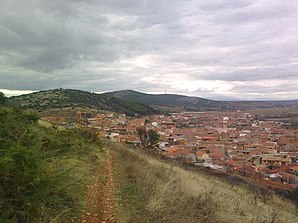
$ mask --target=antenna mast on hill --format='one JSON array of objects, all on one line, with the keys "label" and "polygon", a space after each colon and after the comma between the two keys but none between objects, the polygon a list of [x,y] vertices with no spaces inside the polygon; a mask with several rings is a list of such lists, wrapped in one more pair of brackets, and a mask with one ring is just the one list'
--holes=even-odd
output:
[{"label": "antenna mast on hill", "polygon": [[165,94],[167,94],[166,89],[165,87]]}]

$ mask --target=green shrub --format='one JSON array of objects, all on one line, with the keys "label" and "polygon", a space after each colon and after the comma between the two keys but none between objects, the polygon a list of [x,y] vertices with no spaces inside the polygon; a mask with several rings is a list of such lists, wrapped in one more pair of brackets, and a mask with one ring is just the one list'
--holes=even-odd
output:
[{"label": "green shrub", "polygon": [[7,100],[7,99],[3,93],[1,91],[0,93],[0,106],[2,106],[6,104]]},{"label": "green shrub", "polygon": [[61,131],[51,128],[46,128],[38,126],[36,116],[24,113],[19,110],[15,110],[7,108],[1,108],[0,111],[0,171],[0,222],[64,222],[79,216],[84,208],[85,200],[86,185],[90,183],[92,174],[101,161],[102,152],[100,143],[92,131],[71,130]]}]

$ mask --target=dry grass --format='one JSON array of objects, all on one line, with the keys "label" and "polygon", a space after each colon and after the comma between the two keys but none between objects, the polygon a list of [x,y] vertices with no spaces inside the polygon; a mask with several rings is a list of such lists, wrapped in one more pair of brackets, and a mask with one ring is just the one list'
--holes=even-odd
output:
[{"label": "dry grass", "polygon": [[129,220],[120,222],[152,222],[161,223],[165,222],[178,223],[206,222],[269,223],[290,223],[298,222],[298,215],[294,205],[291,202],[283,200],[273,193],[266,191],[253,191],[245,186],[230,184],[223,181],[215,177],[206,175],[197,171],[188,171],[173,164],[163,162],[145,155],[140,152],[121,146],[112,144],[108,147],[112,147],[118,156],[122,160],[124,171],[136,189],[135,195],[142,201],[142,205],[138,204],[139,213],[144,215],[143,221],[134,221],[134,217]]}]

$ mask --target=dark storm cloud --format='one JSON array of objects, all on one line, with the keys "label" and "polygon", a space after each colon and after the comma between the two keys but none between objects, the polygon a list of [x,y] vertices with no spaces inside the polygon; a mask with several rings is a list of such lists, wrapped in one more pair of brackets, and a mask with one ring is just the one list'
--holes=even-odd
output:
[{"label": "dark storm cloud", "polygon": [[[27,1],[13,0],[2,0],[0,11],[0,89],[33,90],[63,87],[95,91],[117,90],[130,88],[147,92],[162,92],[166,87],[169,93],[190,94],[207,97],[231,97],[266,98],[266,94],[281,92],[283,99],[288,91],[288,97],[295,97],[298,80],[297,70],[298,60],[297,24],[298,18],[298,2],[290,0],[245,0],[241,1],[221,0],[200,1],[192,0],[88,0],[84,1],[76,0],[53,1],[31,0]],[[287,85],[287,91],[280,91],[285,79],[291,80],[291,84]],[[260,81],[263,88],[257,86]]]}]

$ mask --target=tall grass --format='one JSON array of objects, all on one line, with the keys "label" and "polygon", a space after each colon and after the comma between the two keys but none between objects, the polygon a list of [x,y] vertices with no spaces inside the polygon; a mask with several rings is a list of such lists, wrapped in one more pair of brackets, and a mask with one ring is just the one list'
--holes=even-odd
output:
[{"label": "tall grass", "polygon": [[[170,163],[165,163],[145,155],[140,152],[120,146],[111,145],[114,150],[124,165],[126,174],[131,183],[135,186],[137,194],[142,203],[138,208],[142,208],[145,222],[161,223],[166,222],[176,223],[181,222],[188,223],[197,222],[226,222],[273,223],[285,223],[298,222],[298,217],[296,208],[291,202],[283,200],[274,194],[270,193],[266,194],[265,200],[260,191],[253,190],[241,185],[230,184],[219,179],[196,171],[188,171]],[[139,222],[131,220],[125,222]]]},{"label": "tall grass", "polygon": [[90,183],[92,175],[102,162],[104,156],[101,147],[102,147],[95,134],[90,131],[72,130],[59,131],[58,129],[41,127],[36,123],[37,119],[22,112],[5,108],[0,110],[0,142],[4,142],[0,146],[0,222],[26,222],[30,223],[39,222],[68,222],[79,217],[85,206],[85,201],[86,185]]}]

